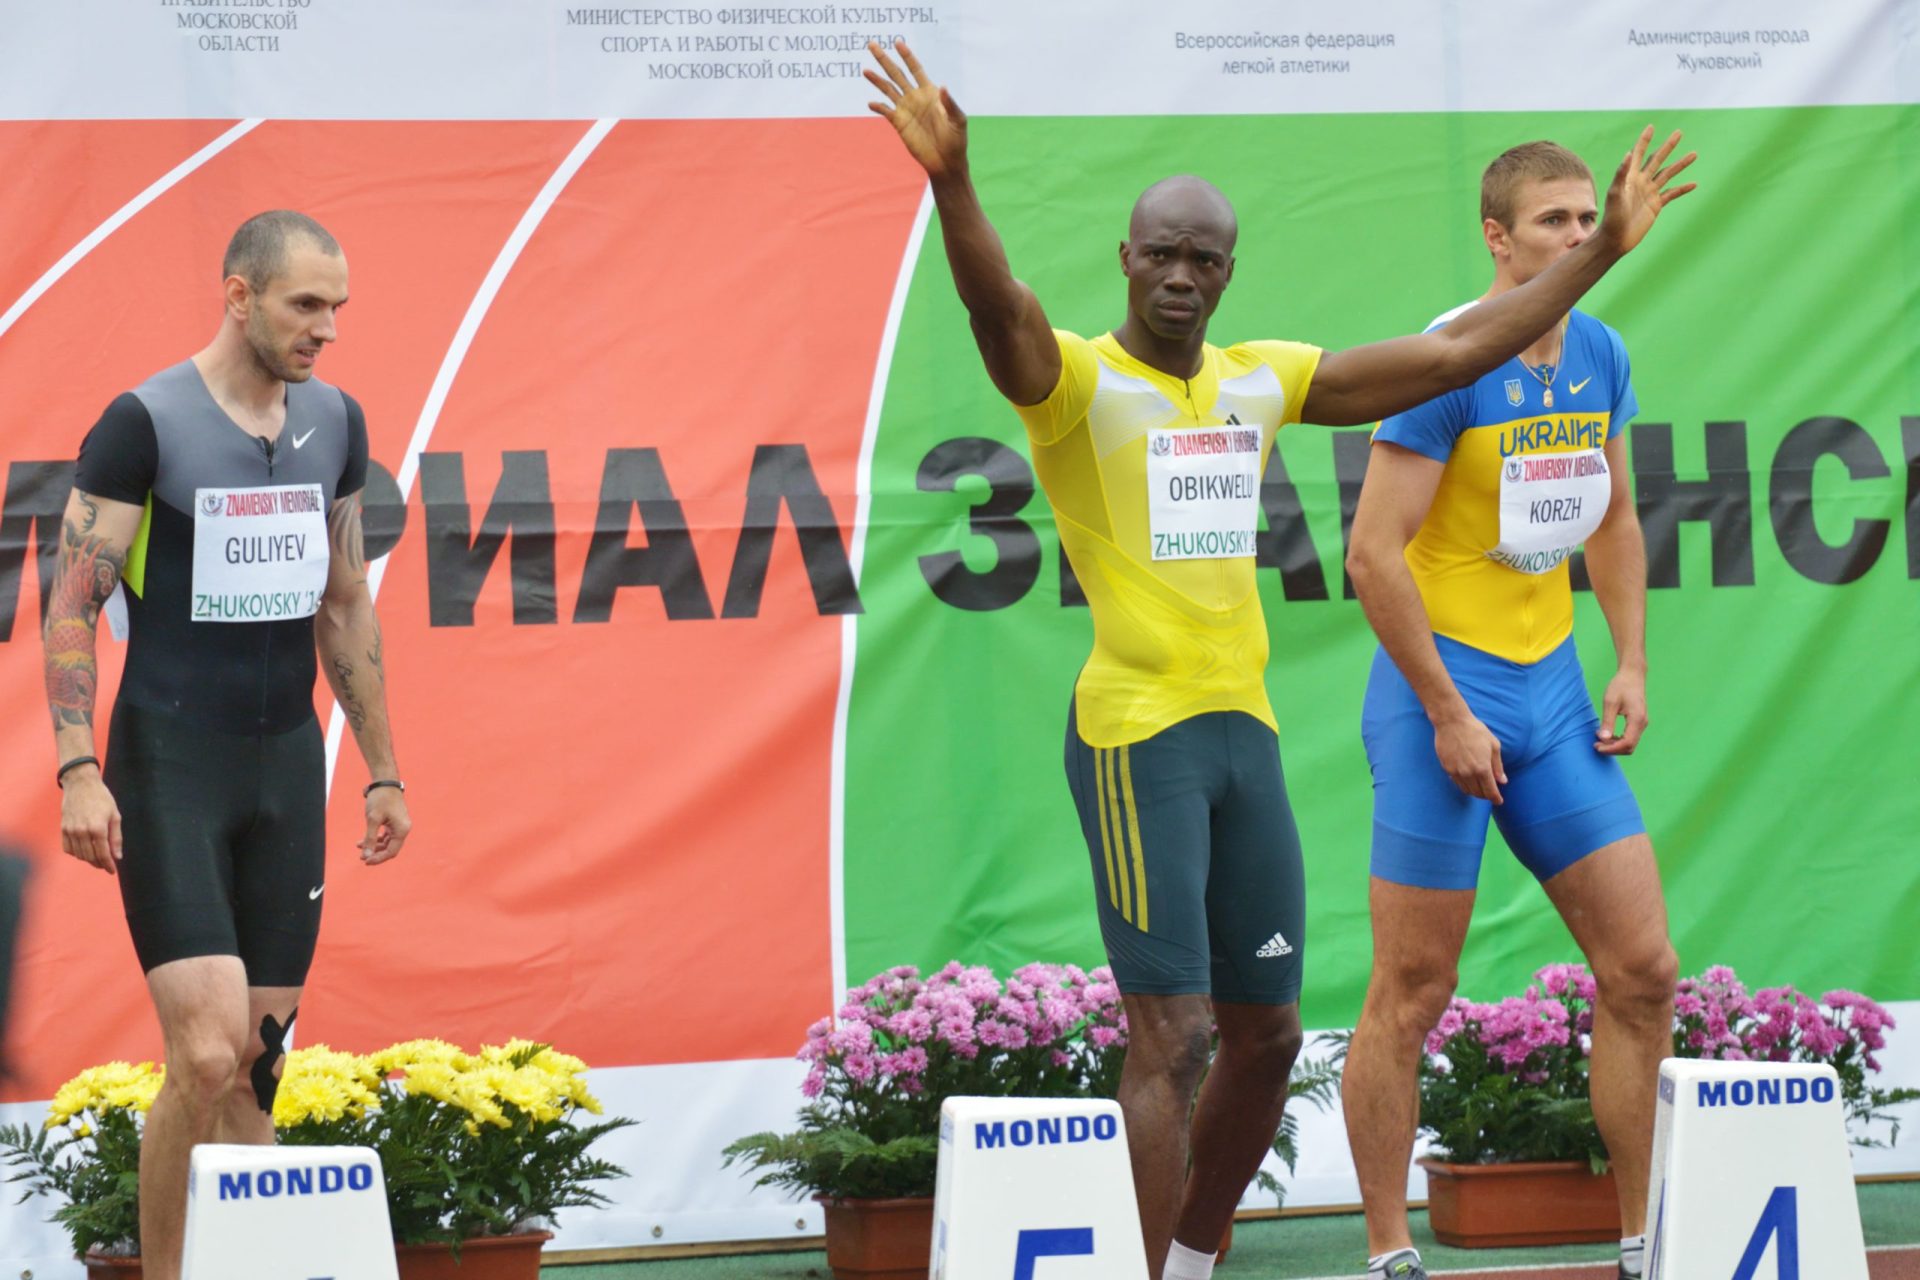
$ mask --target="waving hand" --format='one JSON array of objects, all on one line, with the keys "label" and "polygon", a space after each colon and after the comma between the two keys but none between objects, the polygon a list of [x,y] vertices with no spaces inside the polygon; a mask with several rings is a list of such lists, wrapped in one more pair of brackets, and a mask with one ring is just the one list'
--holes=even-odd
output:
[{"label": "waving hand", "polygon": [[1597,234],[1611,238],[1616,251],[1623,254],[1633,249],[1644,238],[1665,206],[1697,188],[1692,181],[1671,190],[1666,189],[1673,179],[1694,162],[1698,153],[1690,152],[1670,165],[1665,163],[1683,137],[1677,129],[1648,159],[1646,153],[1654,135],[1653,125],[1647,125],[1619,167],[1607,192],[1605,216]]},{"label": "waving hand", "polygon": [[885,102],[869,102],[869,108],[890,122],[915,160],[935,179],[964,171],[966,163],[966,117],[943,86],[933,83],[910,48],[902,40],[894,45],[906,64],[904,69],[876,43],[867,45],[881,70],[866,69],[865,76],[885,98]]}]

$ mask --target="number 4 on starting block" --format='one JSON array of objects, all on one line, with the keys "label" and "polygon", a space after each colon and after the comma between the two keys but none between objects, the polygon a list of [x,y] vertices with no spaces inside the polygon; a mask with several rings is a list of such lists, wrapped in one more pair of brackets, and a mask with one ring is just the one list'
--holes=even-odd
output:
[{"label": "number 4 on starting block", "polygon": [[1867,1280],[1868,1271],[1836,1072],[1825,1066],[1668,1059],[1661,1068],[1647,1219],[1650,1228],[1648,1280]]},{"label": "number 4 on starting block", "polygon": [[1147,1272],[1123,1121],[1112,1101],[953,1097],[943,1103],[935,1200],[935,1229],[930,1268],[932,1280],[1146,1280]]}]

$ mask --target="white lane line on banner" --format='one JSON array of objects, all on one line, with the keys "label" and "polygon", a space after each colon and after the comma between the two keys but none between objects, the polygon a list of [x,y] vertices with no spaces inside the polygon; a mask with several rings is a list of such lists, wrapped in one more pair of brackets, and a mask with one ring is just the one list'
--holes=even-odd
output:
[{"label": "white lane line on banner", "polygon": [[[480,326],[505,281],[531,237],[569,182],[618,121],[612,118],[597,120],[574,146],[520,218],[476,292],[446,352],[401,461],[396,481],[403,507],[418,472],[420,454],[426,449],[446,400]],[[345,721],[337,701],[329,722],[326,745],[327,792],[330,797]],[[369,565],[368,584],[369,594],[377,599],[389,558],[383,557]]]},{"label": "white lane line on banner", "polygon": [[31,306],[81,260],[114,232],[164,193],[263,122],[263,118],[250,118],[239,122],[181,162],[122,206],[71,249],[31,285],[0,317],[0,335],[4,335]]},{"label": "white lane line on banner", "polygon": [[[856,586],[861,582],[872,492],[872,468],[878,428],[902,314],[933,207],[930,187],[924,188],[903,255],[886,318],[865,419],[856,475],[856,501],[849,564]],[[848,988],[844,886],[846,755],[848,721],[856,658],[858,613],[842,616],[840,676],[833,732],[830,809],[830,924],[835,1008]]]}]

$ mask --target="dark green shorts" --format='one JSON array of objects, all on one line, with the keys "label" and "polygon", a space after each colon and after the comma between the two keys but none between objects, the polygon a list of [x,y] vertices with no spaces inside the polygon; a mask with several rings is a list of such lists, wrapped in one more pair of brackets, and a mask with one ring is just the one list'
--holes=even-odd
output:
[{"label": "dark green shorts", "polygon": [[1103,941],[1119,987],[1130,995],[1208,994],[1224,1002],[1291,1004],[1299,998],[1304,946],[1304,876],[1299,838],[1285,789],[1275,733],[1260,721],[1241,712],[1208,713],[1182,721],[1141,742],[1113,749],[1095,749],[1081,739],[1071,710],[1066,735],[1066,770],[1092,860]]}]

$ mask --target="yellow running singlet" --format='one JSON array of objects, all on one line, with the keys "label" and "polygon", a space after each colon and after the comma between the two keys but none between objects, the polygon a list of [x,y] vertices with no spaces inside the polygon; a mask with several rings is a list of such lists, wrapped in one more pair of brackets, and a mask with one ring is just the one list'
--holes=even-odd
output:
[{"label": "yellow running singlet", "polygon": [[1028,429],[1037,474],[1054,511],[1062,546],[1087,596],[1095,631],[1094,649],[1075,685],[1078,733],[1091,746],[1108,749],[1142,741],[1177,722],[1202,713],[1239,710],[1277,729],[1263,679],[1270,645],[1257,588],[1254,550],[1260,481],[1278,429],[1298,420],[1321,352],[1314,346],[1282,341],[1248,342],[1224,349],[1205,345],[1201,369],[1191,380],[1170,376],[1133,359],[1109,333],[1093,340],[1059,330],[1062,378],[1045,402],[1017,408]]}]

